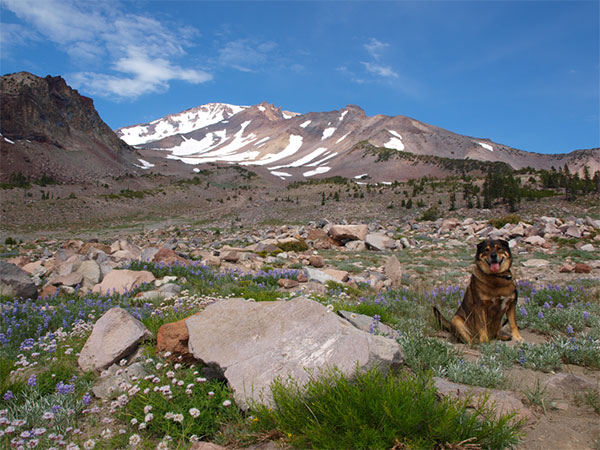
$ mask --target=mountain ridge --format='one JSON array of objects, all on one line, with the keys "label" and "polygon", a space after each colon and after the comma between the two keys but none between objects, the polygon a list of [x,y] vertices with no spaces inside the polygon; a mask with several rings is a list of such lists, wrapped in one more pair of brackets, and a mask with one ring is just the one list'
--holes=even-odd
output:
[{"label": "mountain ridge", "polygon": [[[358,105],[348,105],[338,110],[286,115],[280,107],[264,102],[259,104],[243,107],[225,119],[182,133],[176,133],[154,140],[150,139],[137,145],[141,149],[154,150],[170,159],[175,159],[191,165],[217,162],[259,166],[265,166],[273,175],[282,179],[296,180],[321,175],[355,177],[357,170],[371,170],[374,181],[391,181],[414,176],[407,165],[399,161],[388,161],[393,167],[382,167],[363,153],[358,159],[352,149],[360,142],[366,141],[375,146],[410,153],[458,159],[472,159],[490,162],[503,162],[516,169],[529,166],[538,169],[560,168],[567,163],[572,170],[581,172],[586,164],[592,173],[600,169],[600,152],[597,148],[562,154],[548,155],[524,151],[494,142],[489,139],[462,135],[406,116],[368,115]],[[127,126],[116,131],[126,140]],[[163,119],[157,119],[151,123],[159,124]],[[427,175],[425,170],[419,174]]]}]

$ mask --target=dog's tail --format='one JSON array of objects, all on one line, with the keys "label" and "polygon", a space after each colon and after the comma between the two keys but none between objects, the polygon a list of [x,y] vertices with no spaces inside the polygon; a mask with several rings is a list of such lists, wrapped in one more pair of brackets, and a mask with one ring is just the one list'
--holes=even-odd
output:
[{"label": "dog's tail", "polygon": [[444,318],[442,314],[436,306],[433,306],[433,312],[439,327],[447,331],[452,332],[452,326],[450,322],[446,319]]}]

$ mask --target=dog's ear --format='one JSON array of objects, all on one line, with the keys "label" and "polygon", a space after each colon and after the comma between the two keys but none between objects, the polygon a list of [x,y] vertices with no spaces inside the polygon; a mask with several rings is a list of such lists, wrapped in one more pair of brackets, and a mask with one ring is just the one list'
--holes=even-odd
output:
[{"label": "dog's ear", "polygon": [[510,256],[511,254],[510,246],[508,241],[502,239],[498,239],[498,241],[502,246],[508,253]]}]

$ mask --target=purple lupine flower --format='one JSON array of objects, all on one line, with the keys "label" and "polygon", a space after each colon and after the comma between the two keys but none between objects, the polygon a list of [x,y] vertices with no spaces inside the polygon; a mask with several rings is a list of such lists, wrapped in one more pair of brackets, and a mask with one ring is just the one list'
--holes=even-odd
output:
[{"label": "purple lupine flower", "polygon": [[573,327],[569,324],[567,327],[567,333],[569,334],[573,334],[574,332]]},{"label": "purple lupine flower", "polygon": [[27,385],[30,386],[36,386],[37,382],[37,378],[35,374],[32,374],[29,378],[27,382]]},{"label": "purple lupine flower", "polygon": [[521,315],[526,316],[528,315],[527,311],[523,305],[520,309],[520,311]]},{"label": "purple lupine flower", "polygon": [[589,317],[589,313],[586,311],[584,311],[583,314],[583,320],[587,320]]},{"label": "purple lupine flower", "polygon": [[68,394],[73,392],[74,390],[74,386],[69,384],[66,384],[61,381],[59,381],[56,386],[56,391],[60,394]]},{"label": "purple lupine flower", "polygon": [[92,398],[90,394],[89,393],[85,393],[82,398],[82,401],[85,406],[89,406],[89,405],[91,402]]},{"label": "purple lupine flower", "polygon": [[539,311],[537,315],[539,317],[537,318],[543,319],[544,317],[544,315],[542,311]]},{"label": "purple lupine flower", "polygon": [[7,401],[8,401],[14,398],[14,396],[11,390],[7,390],[3,397],[4,400]]},{"label": "purple lupine flower", "polygon": [[550,308],[550,304],[547,302],[545,302],[543,306],[545,309],[549,309]]}]

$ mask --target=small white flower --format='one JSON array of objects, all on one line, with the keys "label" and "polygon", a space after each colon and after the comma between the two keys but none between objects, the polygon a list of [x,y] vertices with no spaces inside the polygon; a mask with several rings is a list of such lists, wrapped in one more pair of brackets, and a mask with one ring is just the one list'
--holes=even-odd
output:
[{"label": "small white flower", "polygon": [[112,439],[113,433],[110,429],[106,428],[101,433],[101,437],[106,440]]},{"label": "small white flower", "polygon": [[152,413],[149,413],[145,415],[144,421],[146,422],[150,422],[154,417]]},{"label": "small white flower", "polygon": [[136,418],[132,418],[130,422],[132,426],[133,425],[135,425],[139,422],[138,421]]},{"label": "small white flower", "polygon": [[210,397],[214,396],[216,394],[212,391],[209,391],[207,395]]},{"label": "small white flower", "polygon": [[88,439],[88,440],[84,442],[83,447],[86,450],[90,450],[94,448],[96,444],[95,440],[91,439]]},{"label": "small white flower", "polygon": [[225,400],[223,403],[223,406],[227,407],[231,405],[233,403],[229,400]]},{"label": "small white flower", "polygon": [[177,363],[174,365],[174,369],[177,370],[181,368],[183,366],[179,363]]},{"label": "small white flower", "polygon": [[173,420],[176,422],[180,422],[179,423],[183,422],[184,418],[183,414],[176,414],[173,416]]},{"label": "small white flower", "polygon": [[127,360],[126,359],[122,359],[119,361],[119,365],[122,367],[126,365],[127,364]]},{"label": "small white flower", "polygon": [[143,392],[145,395],[149,393],[150,392],[150,388],[145,388]]},{"label": "small white flower", "polygon": [[169,378],[173,378],[175,375],[174,371],[168,371],[166,374],[167,377]]},{"label": "small white flower", "polygon": [[141,442],[141,438],[138,434],[134,434],[130,436],[129,440],[129,444],[132,446],[136,446]]},{"label": "small white flower", "polygon": [[144,414],[147,414],[153,410],[153,409],[152,405],[146,405],[144,408]]},{"label": "small white flower", "polygon": [[146,422],[141,422],[138,427],[139,430],[143,430],[146,429],[147,425]]},{"label": "small white flower", "polygon": [[191,408],[189,411],[190,416],[193,416],[191,417],[196,418],[200,415],[200,411],[196,408]]}]

